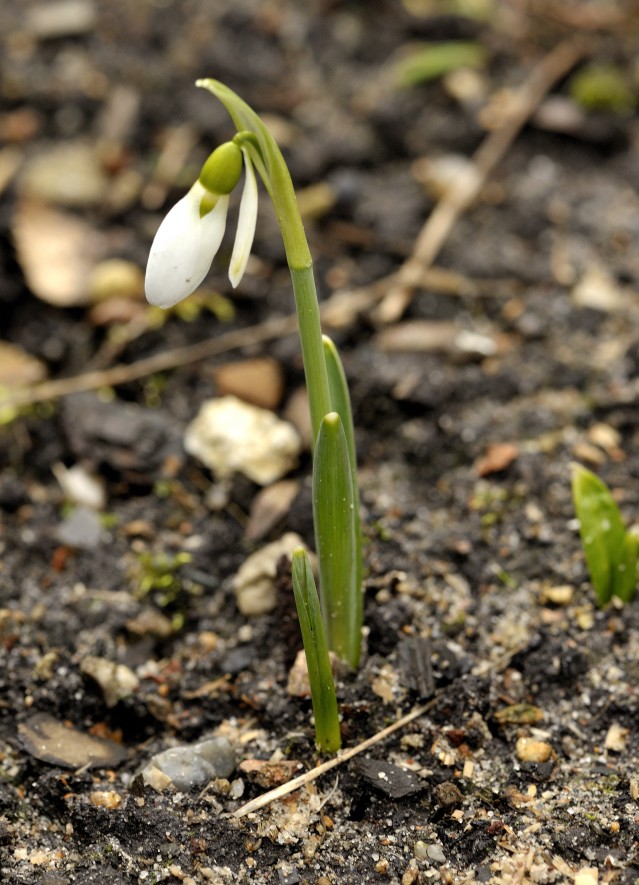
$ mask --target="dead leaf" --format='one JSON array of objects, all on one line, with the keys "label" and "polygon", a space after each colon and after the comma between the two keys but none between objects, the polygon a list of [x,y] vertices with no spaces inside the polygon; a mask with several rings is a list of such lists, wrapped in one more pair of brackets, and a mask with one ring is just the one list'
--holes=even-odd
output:
[{"label": "dead leaf", "polygon": [[478,475],[482,477],[505,470],[508,467],[515,461],[519,454],[518,449],[514,444],[508,443],[496,443],[489,446],[484,455],[475,462],[475,469]]},{"label": "dead leaf", "polygon": [[16,211],[13,227],[13,236],[18,259],[30,289],[41,300],[59,307],[79,306],[88,303],[88,279],[103,245],[100,235],[89,224],[74,216],[31,201],[22,201]]}]

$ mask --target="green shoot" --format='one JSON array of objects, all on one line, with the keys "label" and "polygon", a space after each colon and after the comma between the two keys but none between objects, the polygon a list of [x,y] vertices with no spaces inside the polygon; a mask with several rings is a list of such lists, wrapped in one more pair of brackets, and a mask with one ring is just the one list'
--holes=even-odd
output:
[{"label": "green shoot", "polygon": [[[237,95],[220,82],[207,78],[196,83],[216,96],[226,108],[238,131],[231,141],[219,146],[209,157],[189,192],[173,207],[159,227],[150,252],[145,281],[147,299],[157,307],[172,308],[195,291],[205,277],[224,237],[229,201],[243,174],[244,182],[228,276],[234,288],[239,284],[247,267],[258,216],[258,175],[271,198],[280,227],[293,287],[315,447],[313,475],[315,533],[320,569],[320,601],[328,647],[355,668],[359,662],[362,618],[360,517],[352,417],[346,379],[334,344],[323,340],[311,257],[288,167],[273,137],[258,115]],[[307,660],[318,659],[316,625],[311,631],[302,627]],[[329,693],[318,705],[335,703],[331,677],[324,669],[316,691]],[[321,748],[337,747],[334,735],[319,738]],[[298,565],[298,590],[308,585]],[[325,713],[319,720],[328,722]]]},{"label": "green shoot", "polygon": [[330,649],[356,669],[359,662],[361,642],[359,617],[361,612],[360,591],[357,579],[356,542],[353,515],[354,508],[351,469],[347,443],[340,416],[334,411],[324,417],[316,443],[313,476],[313,509],[319,564],[322,611]]},{"label": "green shoot", "polygon": [[619,510],[606,484],[596,475],[579,464],[572,464],[572,491],[575,510],[580,523],[580,535],[591,580],[599,606],[605,606],[614,595],[624,602],[630,602],[635,593],[637,577],[637,560],[639,552],[639,541],[635,535],[626,531]]},{"label": "green shoot", "polygon": [[340,749],[341,739],[337,704],[326,637],[315,583],[307,553],[301,546],[292,553],[292,575],[295,598],[305,652],[315,721],[316,744],[323,752],[335,752]]}]

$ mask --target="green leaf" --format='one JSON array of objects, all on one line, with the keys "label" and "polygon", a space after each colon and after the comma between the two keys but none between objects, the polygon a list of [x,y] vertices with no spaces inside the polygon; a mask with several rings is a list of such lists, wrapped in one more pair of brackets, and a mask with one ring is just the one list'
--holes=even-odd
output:
[{"label": "green leaf", "polygon": [[353,529],[355,534],[357,566],[357,584],[360,589],[358,597],[360,628],[363,617],[363,600],[361,592],[362,576],[362,562],[361,539],[360,507],[354,427],[350,397],[347,380],[339,353],[334,343],[328,336],[324,335],[323,340],[332,409],[339,414],[344,431],[348,450],[351,471],[353,502]]},{"label": "green leaf", "polygon": [[335,752],[340,749],[341,739],[337,703],[328,649],[317,592],[308,556],[304,548],[299,547],[292,554],[292,576],[295,599],[303,641],[307,664],[315,722],[316,742],[320,750],[327,752]]},{"label": "green leaf", "polygon": [[626,533],[620,553],[620,557],[614,571],[614,581],[613,594],[626,603],[630,602],[633,598],[636,590],[637,576],[637,562],[639,554],[639,539],[631,533]]},{"label": "green leaf", "polygon": [[356,668],[359,661],[361,642],[361,593],[358,581],[357,550],[353,517],[354,507],[351,468],[347,443],[340,416],[332,411],[322,421],[316,444],[313,471],[313,508],[320,577],[320,600],[329,646],[338,656]]},{"label": "green leaf", "polygon": [[451,41],[442,43],[426,44],[421,44],[413,48],[408,55],[395,65],[395,76],[400,85],[405,87],[414,86],[427,81],[438,78],[454,70],[464,67],[483,67],[486,62],[487,53],[484,47],[478,43],[466,41]]},{"label": "green leaf", "polygon": [[574,464],[572,468],[572,489],[574,505],[580,524],[580,533],[588,568],[598,604],[603,607],[615,594],[627,602],[634,593],[636,581],[638,542],[634,537],[626,532],[619,510],[608,488],[600,478],[579,464]]},{"label": "green leaf", "polygon": [[630,87],[631,77],[625,74],[623,70],[611,64],[599,63],[593,63],[584,66],[571,77],[569,85],[571,95],[575,101],[587,110],[623,114],[631,112],[637,105],[637,90]]}]

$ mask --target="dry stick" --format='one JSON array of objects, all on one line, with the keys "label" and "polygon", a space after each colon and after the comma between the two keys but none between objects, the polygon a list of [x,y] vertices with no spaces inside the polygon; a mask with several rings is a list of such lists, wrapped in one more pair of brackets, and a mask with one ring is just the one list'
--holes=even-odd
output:
[{"label": "dry stick", "polygon": [[[237,818],[242,817],[263,807],[268,804],[289,794],[304,785],[313,781],[327,772],[380,742],[390,735],[428,712],[434,705],[439,698],[439,692],[425,704],[416,708],[387,727],[354,747],[342,752],[336,757],[325,762],[284,784],[252,800],[233,812],[233,816]],[[478,667],[473,671],[475,675],[485,675],[491,671],[500,672],[508,666],[514,655],[524,650],[528,643],[524,642],[502,655],[495,661],[488,661]]]},{"label": "dry stick", "polygon": [[87,372],[77,376],[42,382],[32,387],[18,390],[0,399],[0,408],[31,404],[77,393],[130,382],[156,373],[172,369],[233,350],[274,339],[295,332],[296,320],[294,314],[284,317],[279,317],[245,329],[232,331],[197,343],[168,351],[128,364],[117,365],[109,369]]},{"label": "dry stick", "polygon": [[317,766],[311,770],[272,790],[259,796],[242,806],[233,813],[234,817],[239,818],[257,810],[311,782],[332,769],[340,765],[383,740],[387,737],[423,715],[433,706],[438,698],[434,697],[426,704],[416,708],[387,727],[354,747],[342,752],[337,756]]},{"label": "dry stick", "polygon": [[[242,329],[221,334],[194,344],[181,347],[127,364],[121,364],[105,369],[96,369],[71,377],[46,381],[0,395],[0,410],[23,405],[30,405],[78,393],[127,383],[160,372],[181,367],[205,359],[295,333],[297,326],[296,315],[290,314]],[[352,323],[356,316],[368,309],[381,298],[386,288],[379,281],[357,290],[338,292],[322,303],[320,307],[323,324],[333,328],[343,328]],[[478,292],[481,287],[466,278],[441,268],[433,268],[424,272],[433,289],[466,294]]]},{"label": "dry stick", "polygon": [[[322,319],[330,325],[344,326],[349,324],[356,315],[369,309],[379,301],[377,318],[384,322],[399,318],[410,301],[414,286],[426,284],[432,263],[461,215],[470,205],[480,191],[489,175],[505,154],[519,131],[553,85],[573,67],[588,51],[588,44],[577,39],[561,43],[540,62],[521,91],[515,110],[501,127],[489,134],[474,155],[475,175],[463,179],[435,208],[419,235],[413,253],[397,271],[362,288],[338,293],[322,305]],[[0,409],[39,402],[71,394],[124,383],[259,342],[264,342],[295,331],[295,316],[287,316],[242,330],[227,333],[191,346],[180,348],[126,365],[115,366],[110,369],[85,373],[72,378],[49,381],[0,397]]]},{"label": "dry stick", "polygon": [[422,283],[424,271],[430,267],[461,216],[471,205],[483,188],[488,177],[505,155],[517,135],[555,83],[568,73],[588,50],[588,43],[574,39],[561,43],[545,56],[533,70],[528,80],[514,97],[513,108],[502,125],[487,136],[473,156],[473,167],[470,174],[462,176],[458,183],[437,204],[418,236],[413,252],[395,275],[394,285],[384,297],[376,310],[376,320],[385,323],[397,321],[411,301],[414,287]]}]

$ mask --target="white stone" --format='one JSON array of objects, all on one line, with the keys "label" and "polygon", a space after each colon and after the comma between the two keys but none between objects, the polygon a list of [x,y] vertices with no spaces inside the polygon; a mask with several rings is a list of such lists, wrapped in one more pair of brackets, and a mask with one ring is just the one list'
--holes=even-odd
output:
[{"label": "white stone", "polygon": [[234,577],[233,584],[238,607],[243,615],[248,616],[262,615],[273,610],[276,604],[276,594],[275,579],[278,560],[284,555],[290,556],[297,547],[304,546],[301,538],[296,533],[286,533],[282,538],[263,547],[247,558]]},{"label": "white stone", "polygon": [[228,478],[235,473],[241,473],[260,485],[267,485],[281,478],[295,466],[301,449],[301,443],[299,435],[292,425],[280,419],[272,412],[243,402],[233,395],[205,401],[196,417],[186,429],[184,440],[185,449],[212,470],[218,479]]}]

